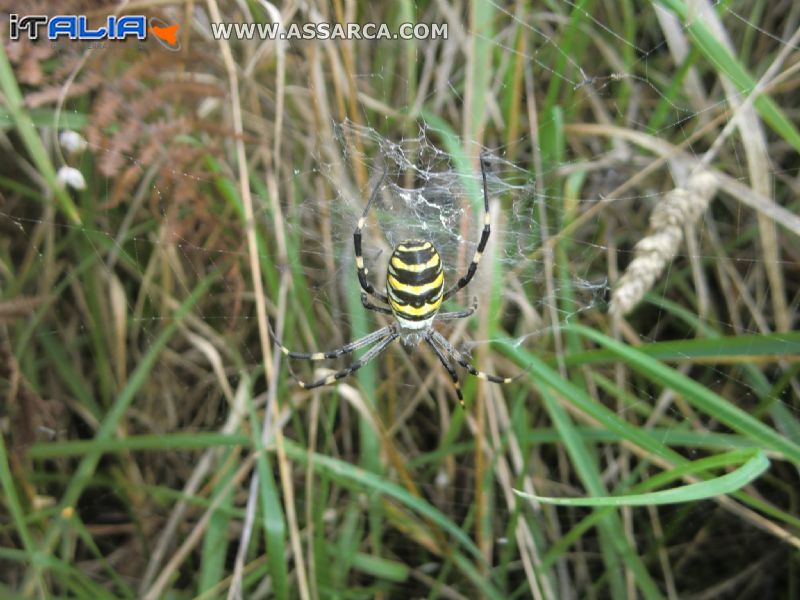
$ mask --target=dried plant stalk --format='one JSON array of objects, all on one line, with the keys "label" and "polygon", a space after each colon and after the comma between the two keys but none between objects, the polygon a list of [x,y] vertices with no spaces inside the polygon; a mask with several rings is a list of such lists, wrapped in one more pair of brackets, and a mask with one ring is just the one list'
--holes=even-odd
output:
[{"label": "dried plant stalk", "polygon": [[696,222],[707,208],[718,187],[716,177],[707,171],[701,171],[691,175],[684,187],[676,188],[667,194],[662,201],[657,204],[650,217],[650,233],[636,244],[633,259],[618,282],[609,305],[609,313],[615,317],[620,317],[630,312],[641,300],[676,254],[683,237],[683,228]]}]

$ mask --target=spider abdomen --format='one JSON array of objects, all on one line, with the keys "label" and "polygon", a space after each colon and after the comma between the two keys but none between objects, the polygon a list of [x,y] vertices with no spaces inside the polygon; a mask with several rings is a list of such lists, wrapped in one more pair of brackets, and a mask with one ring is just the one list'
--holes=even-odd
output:
[{"label": "spider abdomen", "polygon": [[397,246],[390,257],[386,285],[390,306],[401,327],[405,329],[424,329],[429,327],[442,302],[444,282],[442,261],[439,254],[431,242],[419,240],[407,240]]}]

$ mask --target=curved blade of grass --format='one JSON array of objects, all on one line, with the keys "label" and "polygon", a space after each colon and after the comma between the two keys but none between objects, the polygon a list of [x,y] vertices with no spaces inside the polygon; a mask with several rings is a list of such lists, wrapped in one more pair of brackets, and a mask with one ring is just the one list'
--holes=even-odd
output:
[{"label": "curved blade of grass", "polygon": [[[800,443],[800,420],[782,403],[776,400],[780,397],[780,390],[789,383],[794,376],[792,372],[800,367],[797,363],[789,370],[775,383],[771,385],[762,371],[757,368],[755,364],[744,363],[743,368],[747,384],[751,386],[761,399],[761,405],[753,412],[757,417],[763,411],[768,411],[777,427],[783,434],[796,443]],[[705,336],[718,339],[723,337],[719,332],[708,324],[701,321],[697,316],[676,303],[649,292],[646,296],[647,301],[676,315]],[[800,343],[795,332],[786,332],[783,336],[777,334],[778,339],[784,339],[798,343],[785,349],[787,353],[800,354]],[[738,336],[733,338],[725,337],[727,346],[727,341],[750,336]],[[770,352],[769,342],[766,349],[761,350]],[[771,336],[758,336],[764,338],[771,338]],[[785,361],[787,356],[782,356]]]},{"label": "curved blade of grass", "polygon": [[[637,351],[654,359],[665,360],[718,363],[736,359],[743,361],[757,357],[791,359],[790,354],[800,358],[800,332],[788,332],[760,335],[749,335],[703,338],[687,340],[674,340],[652,343],[637,347]],[[572,354],[564,358],[568,366],[612,361],[617,359],[617,355],[609,349],[595,349]]]},{"label": "curved blade of grass", "polygon": [[[678,479],[691,472],[699,473],[706,469],[721,467],[731,463],[731,457],[741,451],[735,451],[731,453],[716,455],[692,462],[686,462],[678,467],[669,471],[661,473],[632,487],[632,491],[636,493],[644,492],[658,486],[668,484],[673,480]],[[606,513],[614,511],[616,507],[607,506],[599,508],[583,519],[568,531],[549,548],[542,559],[542,566],[543,570],[549,570],[562,555],[571,546],[587,531],[598,523]]]},{"label": "curved blade of grass", "polygon": [[574,406],[598,422],[607,429],[654,455],[676,464],[687,462],[682,456],[645,431],[625,421],[608,408],[596,401],[583,389],[564,379],[537,356],[526,350],[509,344],[498,343],[498,348],[510,356],[529,371],[532,380],[540,386],[547,386],[565,398]]},{"label": "curved blade of grass", "polygon": [[772,449],[800,465],[800,446],[751,416],[744,411],[692,379],[646,355],[593,329],[578,324],[565,324],[564,328],[589,338],[610,350],[628,365],[653,380],[682,394],[686,401],[696,408],[714,417],[735,431],[745,436],[759,441],[765,448]]},{"label": "curved blade of grass", "polygon": [[[528,370],[540,389],[544,386],[551,388],[561,395],[576,408],[599,423],[600,429],[605,428],[622,439],[673,465],[688,464],[688,460],[668,446],[664,437],[637,427],[620,418],[616,413],[592,398],[588,393],[571,382],[560,377],[558,373],[549,367],[537,356],[514,345],[499,343],[498,348]],[[790,515],[779,514],[764,503],[742,492],[734,493],[737,500],[744,502],[786,523],[792,523]],[[741,437],[762,448],[764,442],[745,433]]]},{"label": "curved blade of grass", "polygon": [[[561,498],[540,496],[526,493],[515,489],[515,493],[522,497],[550,504],[565,506],[644,506],[670,504],[702,500],[735,492],[756,479],[767,470],[770,464],[762,450],[744,452],[748,456],[742,466],[732,472],[710,480],[688,484],[671,489],[654,492],[613,496],[578,498]],[[693,472],[706,471],[710,468],[710,460],[702,459],[663,474],[672,476],[673,472],[680,472],[680,476]],[[742,452],[725,454],[725,459],[742,458]]]},{"label": "curved blade of grass", "polygon": [[[615,435],[615,439],[624,440],[639,447],[649,453],[675,465],[688,464],[688,460],[670,448],[669,445],[686,445],[687,440],[683,437],[673,438],[661,434],[655,430],[643,430],[621,419],[616,413],[590,397],[587,392],[561,377],[534,354],[515,346],[504,344],[498,344],[498,348],[502,350],[520,365],[525,366],[539,386],[546,386],[555,390],[579,410],[598,422],[601,427],[591,435]],[[742,492],[733,494],[738,500],[746,503],[776,519],[795,526],[794,517]],[[760,448],[762,443],[743,434],[738,445],[745,444]],[[590,527],[598,521],[593,520],[586,528]],[[603,426],[609,432],[602,432]]]},{"label": "curved blade of grass", "polygon": [[[625,588],[621,578],[617,559],[620,558],[636,577],[636,583],[645,598],[660,598],[661,594],[640,558],[628,542],[627,537],[618,535],[624,528],[617,515],[609,511],[598,523],[598,528],[601,538],[601,549],[609,578],[610,591],[616,598]],[[595,459],[576,429],[565,409],[557,400],[549,388],[542,388],[541,394],[547,410],[556,428],[559,432],[568,453],[583,484],[594,494],[599,495],[606,491]]]},{"label": "curved blade of grass", "polygon": [[101,440],[80,440],[45,442],[38,442],[31,445],[27,452],[27,456],[32,459],[40,459],[82,455],[91,452],[109,453],[127,451],[145,450],[149,451],[198,450],[213,447],[238,446],[252,447],[252,441],[249,436],[242,434],[227,434],[214,432],[202,433],[196,433],[176,432],[168,436],[160,435],[142,435],[123,438],[112,438]]},{"label": "curved blade of grass", "polygon": [[[245,434],[201,433],[176,432],[168,436],[147,434],[96,442],[92,440],[81,440],[36,442],[27,449],[26,456],[32,459],[43,459],[81,455],[93,450],[105,453],[115,453],[131,451],[150,451],[199,450],[216,447],[242,446],[251,449],[251,438]],[[654,428],[646,431],[652,439],[663,440],[667,446],[683,446],[708,450],[757,447],[756,443],[738,435],[709,432],[683,431],[665,428]],[[577,426],[580,436],[587,441],[608,443],[621,441],[622,437],[613,431]],[[536,445],[560,442],[560,437],[557,431],[547,428],[535,428],[523,437],[523,441]],[[445,453],[438,449],[409,461],[408,466],[414,467],[441,460]],[[450,451],[455,455],[466,454],[474,451],[474,443],[465,441],[451,446]]]},{"label": "curved blade of grass", "polygon": [[410,572],[410,568],[404,563],[361,552],[357,552],[354,557],[353,564],[354,568],[375,578],[396,582],[403,582],[408,579]]}]

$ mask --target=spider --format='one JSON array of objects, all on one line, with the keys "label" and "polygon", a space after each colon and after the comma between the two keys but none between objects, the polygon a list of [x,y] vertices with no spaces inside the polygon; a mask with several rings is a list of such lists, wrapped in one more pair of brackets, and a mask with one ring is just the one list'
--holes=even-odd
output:
[{"label": "spider", "polygon": [[[472,375],[496,383],[509,383],[517,377],[500,377],[477,370],[469,363],[469,357],[454,347],[443,335],[433,328],[434,321],[459,319],[471,316],[477,308],[477,298],[469,309],[453,312],[439,312],[442,303],[464,288],[473,279],[490,235],[490,217],[486,177],[487,159],[483,155],[480,159],[484,202],[484,224],[477,248],[465,275],[445,291],[442,261],[438,251],[430,241],[416,239],[403,241],[395,247],[390,257],[386,279],[386,293],[379,292],[367,278],[368,270],[365,266],[362,251],[362,232],[370,209],[387,175],[386,169],[375,187],[353,233],[353,239],[358,279],[362,290],[361,301],[365,309],[394,316],[395,322],[332,351],[307,353],[290,351],[273,336],[283,354],[294,359],[317,361],[336,358],[372,344],[375,345],[347,367],[316,381],[309,383],[298,380],[300,388],[309,389],[331,384],[353,373],[373,360],[399,337],[407,347],[416,346],[423,340],[431,348],[450,376],[461,406],[465,406],[458,376],[450,359],[454,360]],[[370,303],[370,295],[388,307]]]}]

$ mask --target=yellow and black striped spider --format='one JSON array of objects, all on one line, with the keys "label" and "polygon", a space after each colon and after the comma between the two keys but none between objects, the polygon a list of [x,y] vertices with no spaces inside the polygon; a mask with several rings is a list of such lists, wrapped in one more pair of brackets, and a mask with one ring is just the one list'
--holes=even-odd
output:
[{"label": "yellow and black striped spider", "polygon": [[[396,322],[332,351],[307,353],[293,352],[278,342],[281,352],[291,358],[315,361],[335,358],[373,344],[372,348],[349,366],[326,377],[310,383],[297,380],[302,388],[308,389],[331,384],[363,367],[381,353],[399,337],[407,347],[416,345],[421,341],[426,342],[450,375],[460,403],[464,405],[459,379],[450,357],[474,376],[496,383],[508,383],[515,379],[496,376],[477,370],[471,365],[467,356],[458,350],[440,333],[433,328],[434,321],[465,318],[473,314],[477,307],[477,299],[473,301],[472,307],[462,311],[438,313],[441,304],[467,285],[474,276],[490,235],[490,218],[486,177],[486,158],[481,156],[484,205],[484,223],[480,239],[466,274],[444,292],[443,266],[439,253],[429,240],[406,240],[397,245],[390,257],[386,281],[386,294],[375,289],[368,279],[362,252],[362,232],[370,209],[386,177],[386,170],[374,189],[353,234],[356,267],[361,288],[361,300],[366,309],[394,316]],[[371,304],[370,295],[388,307]]]}]

